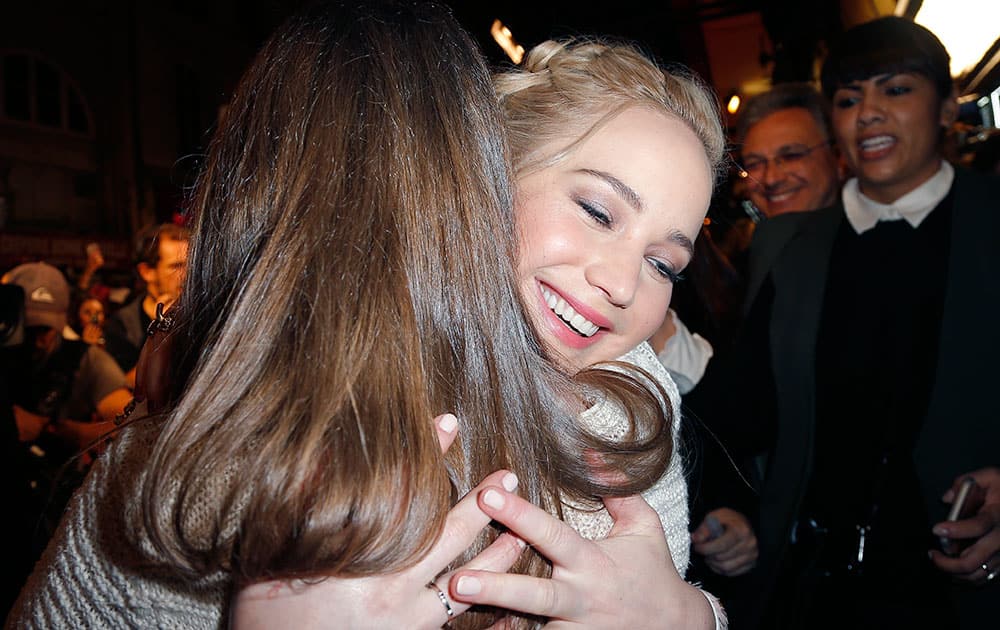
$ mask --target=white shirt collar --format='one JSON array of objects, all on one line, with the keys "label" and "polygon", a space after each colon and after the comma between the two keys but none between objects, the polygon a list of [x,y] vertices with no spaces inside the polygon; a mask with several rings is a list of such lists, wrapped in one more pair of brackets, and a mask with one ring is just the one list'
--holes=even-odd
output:
[{"label": "white shirt collar", "polygon": [[890,204],[883,204],[870,199],[860,191],[857,178],[852,178],[843,186],[842,197],[846,218],[858,235],[872,228],[880,221],[891,221],[904,219],[915,229],[947,195],[954,181],[954,169],[947,161],[943,160],[936,174],[919,186]]}]

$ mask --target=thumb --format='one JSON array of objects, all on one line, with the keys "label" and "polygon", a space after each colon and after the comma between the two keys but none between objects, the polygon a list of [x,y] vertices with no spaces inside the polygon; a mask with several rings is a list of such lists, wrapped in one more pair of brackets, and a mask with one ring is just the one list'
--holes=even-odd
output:
[{"label": "thumb", "polygon": [[608,512],[614,521],[614,525],[609,535],[636,534],[650,534],[659,533],[662,537],[663,533],[662,525],[657,514],[641,495],[637,494],[625,497],[605,497],[603,500]]}]

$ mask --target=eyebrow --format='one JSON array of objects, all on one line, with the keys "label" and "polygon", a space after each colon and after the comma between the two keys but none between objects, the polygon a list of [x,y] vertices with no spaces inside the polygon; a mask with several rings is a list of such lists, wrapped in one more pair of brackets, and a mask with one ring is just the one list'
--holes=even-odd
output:
[{"label": "eyebrow", "polygon": [[644,207],[642,200],[638,193],[619,179],[607,172],[591,169],[579,169],[579,172],[596,177],[604,181],[613,188],[616,194],[637,211],[642,211]]},{"label": "eyebrow", "polygon": [[668,235],[668,241],[669,241],[681,247],[687,251],[690,257],[694,255],[694,246],[691,240],[685,235],[679,231],[673,230]]}]

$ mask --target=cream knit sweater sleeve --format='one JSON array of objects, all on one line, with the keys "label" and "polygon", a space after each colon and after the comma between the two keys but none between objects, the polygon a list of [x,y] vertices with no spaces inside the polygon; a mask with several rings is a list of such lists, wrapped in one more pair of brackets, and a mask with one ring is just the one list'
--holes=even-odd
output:
[{"label": "cream knit sweater sleeve", "polygon": [[[681,576],[685,575],[689,562],[689,544],[687,490],[683,467],[683,456],[678,439],[680,427],[680,397],[676,385],[646,342],[618,360],[640,367],[654,377],[667,393],[670,407],[673,411],[673,426],[674,448],[670,463],[664,476],[642,495],[659,515],[675,567]],[[598,403],[581,414],[581,421],[593,431],[604,437],[614,439],[623,437],[627,426],[625,411],[615,403],[606,400]],[[606,537],[614,523],[604,507],[595,510],[576,505],[576,509],[565,509],[565,520],[584,537],[593,540]]]},{"label": "cream knit sweater sleeve", "polygon": [[[668,403],[673,412],[673,453],[667,470],[663,477],[642,495],[659,515],[674,565],[683,578],[688,568],[690,556],[689,514],[687,500],[687,484],[684,471],[684,457],[679,440],[681,415],[680,410],[680,395],[676,385],[649,345],[645,342],[619,359],[641,368],[651,375],[663,388],[669,399]],[[627,424],[624,410],[620,406],[609,401],[602,401],[581,414],[581,421],[598,434],[612,439],[623,437]],[[596,510],[580,506],[570,506],[564,512],[565,521],[586,538],[594,540],[606,537],[614,523],[604,507]],[[716,630],[727,630],[728,624],[725,612],[717,597],[699,588],[712,608]]]}]

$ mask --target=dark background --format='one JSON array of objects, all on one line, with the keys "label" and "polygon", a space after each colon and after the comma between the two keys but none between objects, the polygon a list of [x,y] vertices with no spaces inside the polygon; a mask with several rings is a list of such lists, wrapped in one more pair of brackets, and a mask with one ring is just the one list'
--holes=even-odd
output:
[{"label": "dark background", "polygon": [[[60,265],[82,265],[85,243],[99,241],[110,266],[128,266],[130,236],[146,224],[177,219],[182,213],[209,137],[241,73],[269,33],[302,2],[298,0],[126,0],[26,1],[7,0],[0,15],[0,270],[27,260],[45,259]],[[497,66],[511,63],[488,33],[494,19],[501,19],[525,50],[549,37],[600,35],[629,40],[661,61],[686,64],[706,79],[723,101],[752,84],[811,79],[828,40],[848,25],[893,12],[896,0],[621,0],[599,4],[561,0],[494,3],[451,0],[448,4],[461,24],[477,39],[488,61]],[[998,63],[984,85],[1000,85]]]}]

